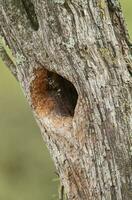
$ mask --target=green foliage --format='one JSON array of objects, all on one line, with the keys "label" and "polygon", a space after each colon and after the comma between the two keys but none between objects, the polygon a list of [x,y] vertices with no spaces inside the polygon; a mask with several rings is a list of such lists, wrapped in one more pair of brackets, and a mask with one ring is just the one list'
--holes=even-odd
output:
[{"label": "green foliage", "polygon": [[16,66],[16,60],[12,54],[12,52],[8,46],[7,46],[3,37],[1,35],[0,37],[0,51],[4,51],[12,62],[13,62],[14,66]]},{"label": "green foliage", "polygon": [[52,194],[58,194],[58,182],[53,182],[52,179],[56,178],[54,166],[46,147],[43,141],[39,130],[34,120],[31,112],[18,83],[9,71],[3,64],[0,60],[0,199],[5,200],[44,200],[52,200]]}]

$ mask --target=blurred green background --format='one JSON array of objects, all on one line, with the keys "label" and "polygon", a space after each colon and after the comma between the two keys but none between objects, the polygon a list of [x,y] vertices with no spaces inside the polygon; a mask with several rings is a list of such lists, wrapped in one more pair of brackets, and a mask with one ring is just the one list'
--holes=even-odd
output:
[{"label": "blurred green background", "polygon": [[[19,85],[11,74],[0,60],[0,199],[3,200],[53,200],[57,199],[58,191],[58,182],[53,181],[54,178],[56,178],[54,166],[47,149],[41,137],[40,132],[35,122]],[[132,25],[131,20],[132,0],[121,0],[122,5],[129,31],[130,35],[132,35]]]}]

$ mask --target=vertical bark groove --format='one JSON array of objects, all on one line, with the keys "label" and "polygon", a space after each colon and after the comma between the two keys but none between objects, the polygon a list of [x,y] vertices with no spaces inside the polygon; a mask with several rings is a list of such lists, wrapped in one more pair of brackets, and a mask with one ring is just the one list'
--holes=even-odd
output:
[{"label": "vertical bark groove", "polygon": [[27,16],[30,21],[32,27],[36,32],[39,28],[39,25],[36,13],[35,12],[34,6],[32,2],[30,1],[32,0],[25,1],[27,0],[21,0],[25,10],[27,14]]}]

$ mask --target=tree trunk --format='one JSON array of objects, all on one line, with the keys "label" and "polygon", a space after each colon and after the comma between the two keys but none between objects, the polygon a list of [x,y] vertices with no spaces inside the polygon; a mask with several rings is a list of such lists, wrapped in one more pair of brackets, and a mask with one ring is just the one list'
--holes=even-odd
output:
[{"label": "tree trunk", "polygon": [[127,32],[125,27],[121,9],[118,0],[27,0],[0,0],[0,33],[13,53],[16,63],[5,49],[1,46],[0,54],[3,59],[21,84],[25,94],[40,128],[44,139],[51,153],[63,186],[69,200],[132,200],[132,166],[131,162],[132,148],[131,144],[132,134],[132,79],[131,56],[131,46]]}]

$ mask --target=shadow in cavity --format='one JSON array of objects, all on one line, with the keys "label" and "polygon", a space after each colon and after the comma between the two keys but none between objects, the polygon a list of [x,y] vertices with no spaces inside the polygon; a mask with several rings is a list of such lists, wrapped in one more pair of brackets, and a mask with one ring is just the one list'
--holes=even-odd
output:
[{"label": "shadow in cavity", "polygon": [[77,103],[78,95],[76,90],[72,83],[61,76],[57,74],[52,72],[48,72],[48,91],[50,95],[54,98],[55,98],[56,106],[56,112],[62,114],[60,115],[72,116],[74,115],[74,111]]},{"label": "shadow in cavity", "polygon": [[72,83],[61,76],[53,72],[51,72],[43,68],[38,68],[40,69],[35,70],[35,78],[32,83],[31,86],[31,91],[32,103],[38,114],[43,115],[54,113],[56,115],[73,117],[74,115],[75,108],[77,103],[78,95],[76,90],[73,84]]}]

